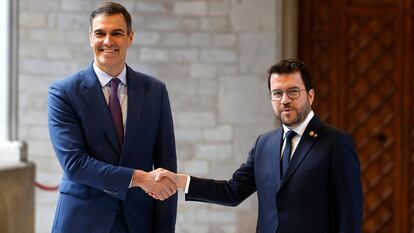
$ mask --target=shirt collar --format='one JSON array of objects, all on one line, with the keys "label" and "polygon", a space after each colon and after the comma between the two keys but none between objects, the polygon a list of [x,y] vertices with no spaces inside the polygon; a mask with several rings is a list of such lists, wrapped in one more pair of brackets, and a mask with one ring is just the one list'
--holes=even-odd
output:
[{"label": "shirt collar", "polygon": [[312,118],[313,118],[314,114],[313,110],[311,110],[304,121],[296,127],[291,129],[288,128],[287,126],[283,125],[284,135],[283,133],[283,138],[285,138],[286,132],[290,130],[295,131],[299,136],[302,136],[308,124]]},{"label": "shirt collar", "polygon": [[102,87],[104,87],[110,82],[112,78],[116,78],[120,79],[121,83],[126,86],[126,65],[124,65],[124,67],[120,74],[118,76],[114,77],[113,77],[109,75],[103,71],[93,62],[93,68],[95,72]]}]

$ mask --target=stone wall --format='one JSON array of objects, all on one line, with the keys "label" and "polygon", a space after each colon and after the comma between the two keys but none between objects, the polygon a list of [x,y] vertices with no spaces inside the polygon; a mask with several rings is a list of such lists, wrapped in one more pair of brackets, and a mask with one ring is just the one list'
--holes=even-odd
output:
[{"label": "stone wall", "polygon": [[[127,63],[136,69],[155,76],[164,81],[168,89],[173,110],[176,134],[179,171],[199,176],[226,179],[245,161],[249,149],[259,133],[275,127],[271,106],[267,98],[266,69],[281,57],[281,36],[280,30],[281,0],[128,0],[119,2],[127,7],[132,15],[135,40],[128,53]],[[62,172],[51,147],[47,129],[47,88],[50,83],[86,67],[93,60],[88,38],[89,14],[98,1],[88,0],[20,0],[20,78],[19,137],[28,143],[29,159],[37,164],[37,181],[52,185],[58,183]],[[177,233],[195,232],[206,233],[246,233],[254,232],[257,215],[256,194],[237,207],[232,208],[185,201],[180,193],[177,226]],[[50,231],[58,193],[37,190],[36,209],[36,233],[45,233]]]}]

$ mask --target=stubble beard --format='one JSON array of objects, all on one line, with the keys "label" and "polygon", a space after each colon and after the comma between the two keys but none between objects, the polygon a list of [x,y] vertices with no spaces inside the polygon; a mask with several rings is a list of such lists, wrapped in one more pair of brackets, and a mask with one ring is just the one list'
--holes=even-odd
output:
[{"label": "stubble beard", "polygon": [[294,127],[299,125],[300,124],[304,121],[311,110],[311,106],[309,103],[309,101],[305,101],[307,102],[299,108],[300,109],[294,108],[293,110],[296,114],[296,116],[293,121],[290,121],[290,122],[284,119],[284,117],[282,117],[282,113],[280,111],[277,115],[276,113],[276,118],[283,124],[286,126],[290,127]]}]

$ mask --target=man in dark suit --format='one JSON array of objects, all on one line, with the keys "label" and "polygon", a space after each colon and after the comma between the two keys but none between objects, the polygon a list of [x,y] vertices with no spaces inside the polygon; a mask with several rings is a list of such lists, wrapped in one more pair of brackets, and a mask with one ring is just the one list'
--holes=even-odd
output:
[{"label": "man in dark suit", "polygon": [[152,77],[135,71],[125,63],[127,50],[132,43],[134,34],[131,29],[131,16],[123,6],[109,2],[99,5],[90,15],[90,43],[94,53],[94,62],[84,70],[52,84],[49,89],[48,104],[48,121],[51,140],[59,162],[64,172],[60,187],[60,192],[52,232],[60,233],[162,233],[175,232],[175,226],[177,202],[176,195],[163,202],[151,198],[147,193],[158,196],[163,200],[176,193],[176,185],[167,179],[155,183],[155,168],[161,167],[176,171],[176,152],[172,117],[168,95],[164,84]]},{"label": "man in dark suit", "polygon": [[282,124],[280,128],[263,134],[258,137],[250,152],[246,162],[234,172],[233,176],[229,181],[205,179],[163,171],[158,174],[156,179],[167,177],[173,180],[179,189],[185,189],[186,195],[186,200],[207,202],[231,206],[236,206],[257,190],[259,205],[259,212],[256,232],[265,233],[361,233],[363,210],[363,196],[360,178],[360,164],[351,137],[346,133],[324,123],[315,115],[311,109],[315,94],[312,88],[310,74],[304,63],[298,60],[291,59],[281,61],[268,69],[268,84],[272,106],[275,114]]}]

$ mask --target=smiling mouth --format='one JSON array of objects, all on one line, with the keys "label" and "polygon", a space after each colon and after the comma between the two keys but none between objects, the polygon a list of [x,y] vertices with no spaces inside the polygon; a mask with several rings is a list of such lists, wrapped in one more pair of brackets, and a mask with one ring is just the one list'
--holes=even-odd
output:
[{"label": "smiling mouth", "polygon": [[99,51],[110,54],[118,52],[118,49],[99,49]]}]

